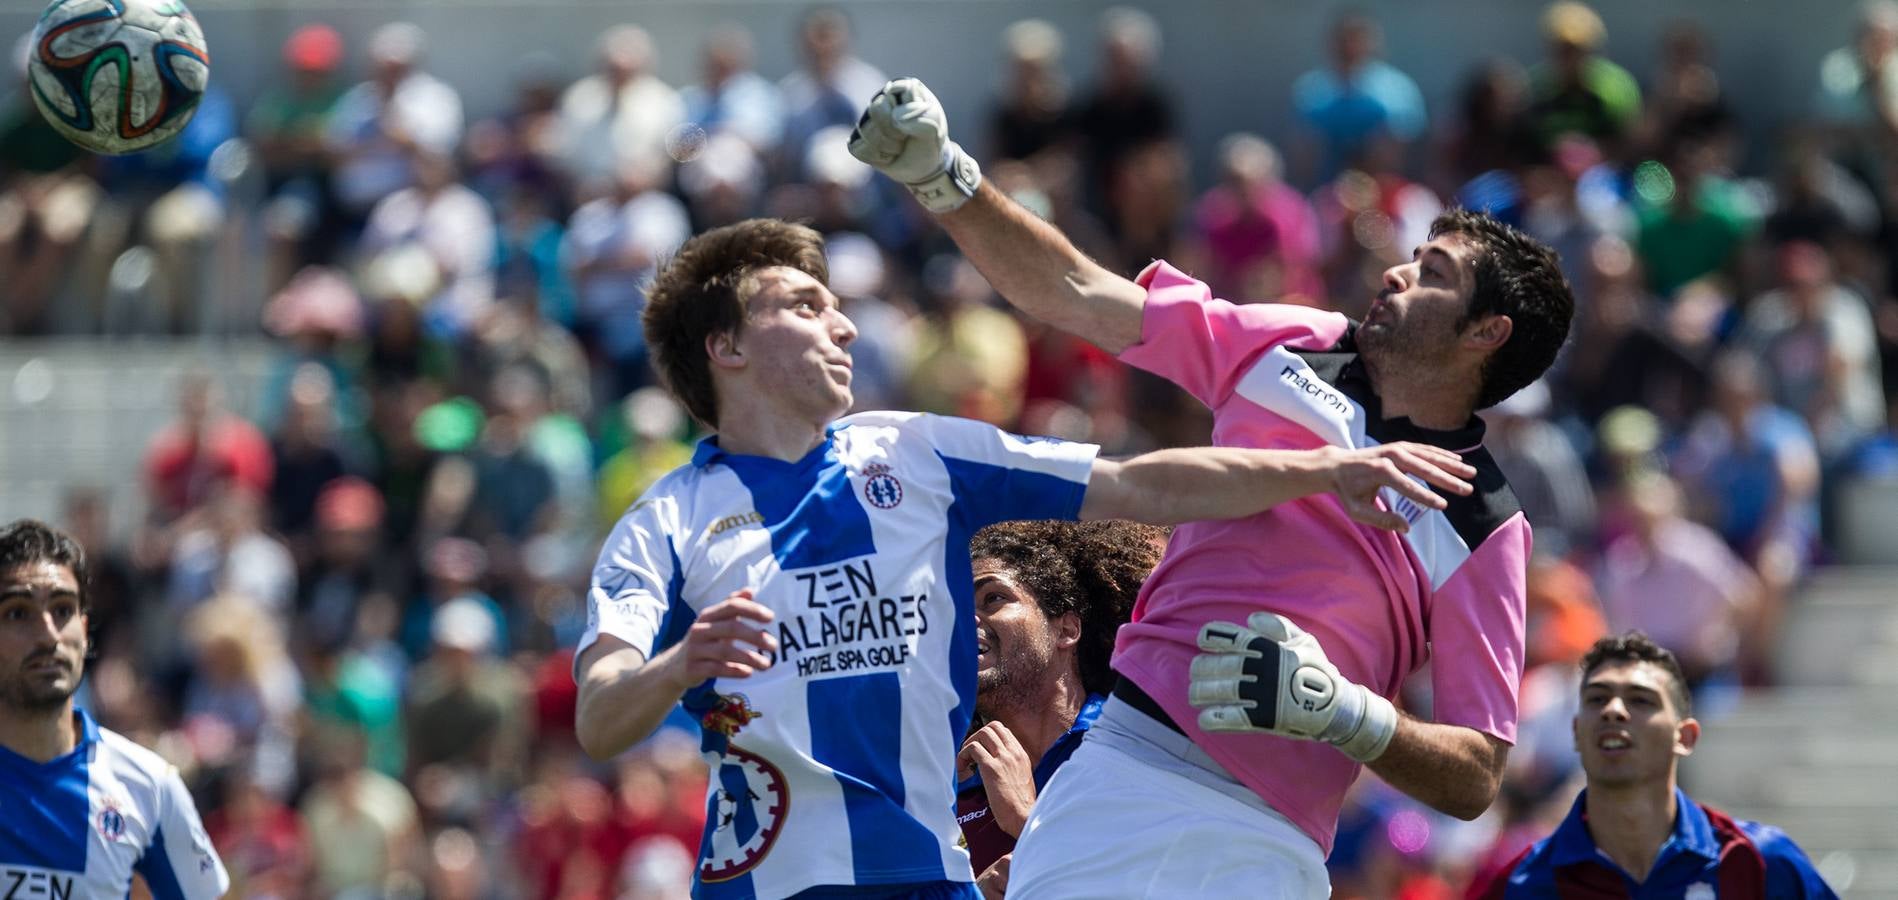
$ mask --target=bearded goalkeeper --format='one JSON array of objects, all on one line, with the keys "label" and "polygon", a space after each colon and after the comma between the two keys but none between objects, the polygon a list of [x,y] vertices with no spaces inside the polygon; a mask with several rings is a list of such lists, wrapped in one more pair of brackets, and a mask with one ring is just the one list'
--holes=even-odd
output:
[{"label": "bearded goalkeeper", "polygon": [[[1326,861],[1344,794],[1364,765],[1397,788],[1445,813],[1473,819],[1493,802],[1516,727],[1530,527],[1483,442],[1483,422],[1473,415],[1540,377],[1565,339],[1574,302],[1552,250],[1489,217],[1458,210],[1440,217],[1410,261],[1391,267],[1364,321],[1298,306],[1215,300],[1205,284],[1160,260],[1129,281],[1088,260],[1064,236],[982,181],[979,164],[951,140],[942,106],[920,81],[899,78],[872,99],[849,143],[853,154],[909,188],[1000,293],[1017,307],[1181,386],[1214,411],[1214,442],[1233,447],[1360,448],[1411,440],[1454,451],[1476,468],[1475,491],[1430,510],[1390,493],[1385,500],[1410,523],[1403,534],[1362,528],[1330,497],[1307,497],[1247,518],[1180,526],[1118,639],[1113,663],[1121,677],[1092,732],[1039,798],[1017,846],[1008,892],[1011,897],[1328,896]],[[1390,698],[1428,662],[1434,704],[1428,719],[1399,713]]]}]

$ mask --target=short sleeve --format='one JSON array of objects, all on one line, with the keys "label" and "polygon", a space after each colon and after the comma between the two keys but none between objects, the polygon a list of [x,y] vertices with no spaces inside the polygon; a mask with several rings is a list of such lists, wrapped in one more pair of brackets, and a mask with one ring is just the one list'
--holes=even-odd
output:
[{"label": "short sleeve", "polygon": [[1518,713],[1518,692],[1525,663],[1526,567],[1531,547],[1530,526],[1519,511],[1484,539],[1433,596],[1426,626],[1431,652],[1433,719],[1439,723],[1468,727],[1514,744]]},{"label": "short sleeve", "polygon": [[949,476],[953,500],[952,513],[969,532],[998,521],[1077,518],[1098,452],[1098,445],[1050,438],[1020,436],[978,421],[925,414],[912,420],[941,460]]},{"label": "short sleeve", "polygon": [[147,884],[155,900],[196,900],[221,897],[230,887],[230,877],[206,833],[191,797],[176,769],[168,768],[158,788],[157,823],[151,841],[134,868]]},{"label": "short sleeve", "polygon": [[1774,898],[1800,898],[1804,900],[1836,900],[1837,896],[1820,874],[1810,859],[1798,845],[1779,828],[1751,821],[1740,821],[1740,828],[1759,850],[1767,865],[1765,895]]},{"label": "short sleeve", "polygon": [[1149,291],[1143,314],[1141,341],[1121,351],[1120,360],[1174,382],[1209,407],[1219,407],[1233,391],[1250,362],[1275,345],[1288,344],[1301,349],[1324,350],[1337,344],[1345,335],[1350,321],[1340,314],[1295,305],[1269,303],[1238,305],[1213,298],[1208,286],[1161,261],[1151,264],[1136,280]]},{"label": "short sleeve", "polygon": [[650,495],[634,505],[615,526],[603,546],[592,573],[587,596],[588,625],[575,650],[576,679],[579,659],[602,635],[612,635],[639,649],[648,659],[677,641],[679,635],[667,633],[667,616],[682,591],[683,574],[672,541],[678,529],[678,506],[674,497]]}]

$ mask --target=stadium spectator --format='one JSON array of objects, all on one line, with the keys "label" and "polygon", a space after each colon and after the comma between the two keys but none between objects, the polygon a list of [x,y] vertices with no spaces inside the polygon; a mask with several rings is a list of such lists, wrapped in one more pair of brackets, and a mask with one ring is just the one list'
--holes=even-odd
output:
[{"label": "stadium spectator", "polygon": [[342,225],[331,185],[333,161],[326,137],[329,117],[346,89],[337,77],[346,47],[340,32],[325,23],[312,23],[296,29],[284,42],[281,53],[286,80],[268,82],[244,119],[244,133],[256,150],[263,168],[268,199],[262,214],[269,239],[272,269],[265,283],[272,288],[287,282],[293,272],[335,258],[340,248]]},{"label": "stadium spectator", "polygon": [[1275,147],[1257,135],[1241,133],[1225,137],[1219,146],[1220,182],[1198,198],[1192,220],[1210,264],[1206,281],[1219,293],[1230,296],[1269,296],[1317,306],[1326,298],[1318,273],[1320,262],[1320,225],[1309,201],[1283,180],[1282,159]]},{"label": "stadium spectator", "polygon": [[1631,149],[1626,143],[1641,114],[1641,94],[1636,80],[1623,68],[1600,54],[1607,32],[1600,15],[1579,0],[1559,0],[1546,8],[1541,21],[1548,57],[1532,70],[1529,117],[1534,133],[1546,147],[1552,147],[1566,134],[1580,134],[1603,146],[1612,159]]},{"label": "stadium spectator", "polygon": [[1739,343],[1759,356],[1771,374],[1775,404],[1800,414],[1813,434],[1822,457],[1833,460],[1882,427],[1885,404],[1878,367],[1879,356],[1871,311],[1863,298],[1834,277],[1832,261],[1824,248],[1812,243],[1794,242],[1777,248],[1780,287],[1756,297],[1746,311]]},{"label": "stadium spectator", "polygon": [[1002,94],[994,102],[990,121],[992,154],[997,160],[1028,160],[1051,148],[1062,148],[1073,141],[1075,124],[1070,104],[1070,85],[1061,67],[1064,40],[1059,29],[1042,19],[1026,19],[1011,24],[1003,31],[1002,40],[1007,75]]},{"label": "stadium spectator", "polygon": [[[1130,7],[1118,6],[1106,10],[1098,17],[1100,68],[1087,92],[1075,103],[1075,130],[1080,140],[1087,189],[1081,195],[1097,205],[1094,209],[1117,234],[1127,222],[1115,213],[1110,201],[1115,181],[1129,156],[1151,144],[1169,144],[1178,138],[1180,115],[1177,102],[1159,83],[1155,72],[1163,40],[1158,23],[1148,14]],[[858,98],[855,103],[858,109],[865,100]]]},{"label": "stadium spectator", "polygon": [[[753,69],[754,48],[751,32],[742,25],[728,22],[713,29],[704,42],[701,61],[701,82],[683,88],[680,93],[684,109],[684,121],[702,130],[705,136],[732,135],[744,140],[754,153],[768,155],[775,151],[783,134],[784,100],[776,86]],[[698,139],[697,135],[684,136],[687,142],[674,157],[684,163],[698,148],[690,143]]]},{"label": "stadium spectator", "polygon": [[1108,663],[1116,630],[1128,619],[1140,587],[1165,548],[1166,530],[1127,522],[1086,523],[1026,522],[995,525],[978,532],[970,548],[974,575],[978,649],[976,726],[958,755],[957,816],[980,886],[988,896],[1000,896],[1007,884],[1007,857],[1024,826],[1036,795],[1078,746],[1104,704],[1114,678]]},{"label": "stadium spectator", "polygon": [[570,85],[560,99],[560,156],[581,198],[590,199],[606,191],[627,159],[664,156],[669,134],[685,119],[686,109],[677,91],[654,74],[657,53],[649,34],[637,25],[621,25],[608,30],[598,41],[599,71]]},{"label": "stadium spectator", "polygon": [[1603,554],[1598,588],[1608,628],[1613,632],[1639,630],[1675,648],[1687,689],[1695,696],[1709,679],[1732,680],[1741,650],[1763,651],[1748,633],[1757,613],[1761,583],[1749,567],[1711,530],[1686,518],[1679,486],[1664,475],[1651,473],[1626,479],[1620,489],[1631,515],[1631,530],[1608,544]]},{"label": "stadium spectator", "polygon": [[1798,846],[1776,827],[1733,817],[1687,796],[1677,785],[1678,765],[1695,750],[1702,732],[1675,656],[1638,632],[1606,637],[1596,643],[1582,662],[1581,707],[1574,720],[1574,741],[1588,784],[1554,834],[1530,848],[1473,896],[1502,900],[1563,897],[1577,890],[1613,891],[1656,897],[1706,896],[1714,890],[1780,898],[1832,898],[1836,896]]},{"label": "stadium spectator", "polygon": [[853,54],[851,22],[841,8],[819,5],[806,12],[800,23],[798,34],[799,67],[777,83],[784,106],[784,130],[779,148],[778,169],[781,180],[803,180],[809,176],[805,166],[814,137],[823,129],[854,124],[864,98],[876,92],[886,79],[881,70]]},{"label": "stadium spectator", "polygon": [[464,123],[461,98],[457,89],[419,68],[426,49],[426,34],[413,23],[396,22],[377,28],[367,43],[372,78],[345,91],[329,114],[325,138],[334,159],[333,188],[351,236],[360,230],[378,200],[416,183],[415,163],[419,154],[442,158],[452,157],[463,135]]},{"label": "stadium spectator", "polygon": [[1292,85],[1293,104],[1305,127],[1310,130],[1318,145],[1316,180],[1327,181],[1343,169],[1356,164],[1373,138],[1389,137],[1406,146],[1423,136],[1427,121],[1423,95],[1410,77],[1380,57],[1383,41],[1381,27],[1366,13],[1354,11],[1341,15],[1332,25],[1328,49],[1330,56],[1327,64],[1304,72]]},{"label": "stadium spectator", "polygon": [[420,303],[426,329],[435,334],[456,337],[469,333],[489,310],[495,298],[494,259],[498,241],[493,213],[485,199],[461,182],[452,156],[420,149],[410,155],[413,184],[390,193],[375,204],[369,214],[361,239],[362,250],[370,254],[409,250],[433,265],[436,290]]}]

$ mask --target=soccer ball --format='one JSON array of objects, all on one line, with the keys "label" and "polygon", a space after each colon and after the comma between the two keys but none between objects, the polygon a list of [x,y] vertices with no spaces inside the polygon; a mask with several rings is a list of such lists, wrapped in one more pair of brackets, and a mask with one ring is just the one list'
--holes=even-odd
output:
[{"label": "soccer ball", "polygon": [[47,121],[66,138],[93,152],[116,155],[147,149],[178,134],[191,119],[208,81],[209,59],[198,23],[180,0],[54,0],[42,14],[32,39],[28,76],[35,101]]}]

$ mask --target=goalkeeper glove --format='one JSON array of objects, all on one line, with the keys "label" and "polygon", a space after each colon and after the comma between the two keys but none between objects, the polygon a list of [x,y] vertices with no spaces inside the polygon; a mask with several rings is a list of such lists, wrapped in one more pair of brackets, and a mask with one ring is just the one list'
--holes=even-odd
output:
[{"label": "goalkeeper glove", "polygon": [[1202,652],[1191,662],[1189,700],[1199,712],[1199,727],[1210,732],[1257,732],[1330,743],[1361,764],[1375,759],[1386,750],[1396,730],[1397,712],[1389,700],[1343,677],[1326,656],[1315,638],[1282,616],[1262,611],[1251,615],[1245,625],[1212,621],[1201,628],[1198,640]]},{"label": "goalkeeper glove", "polygon": [[853,156],[906,186],[931,213],[945,213],[958,208],[974,195],[981,182],[980,166],[949,137],[946,115],[939,101],[919,79],[901,78],[889,82],[870,102],[850,137],[848,148]]}]

